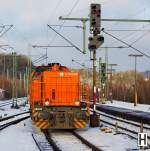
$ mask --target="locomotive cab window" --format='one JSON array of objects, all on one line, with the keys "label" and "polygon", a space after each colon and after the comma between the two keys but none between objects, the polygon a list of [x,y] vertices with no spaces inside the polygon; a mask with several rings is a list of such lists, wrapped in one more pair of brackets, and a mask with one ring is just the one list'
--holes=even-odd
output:
[{"label": "locomotive cab window", "polygon": [[52,99],[55,100],[55,89],[52,89]]}]

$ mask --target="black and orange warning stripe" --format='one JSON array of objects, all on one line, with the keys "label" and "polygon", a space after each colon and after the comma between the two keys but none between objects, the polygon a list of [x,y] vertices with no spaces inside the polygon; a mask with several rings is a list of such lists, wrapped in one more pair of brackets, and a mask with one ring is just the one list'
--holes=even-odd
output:
[{"label": "black and orange warning stripe", "polygon": [[47,120],[41,119],[39,121],[35,122],[35,124],[38,128],[42,129],[46,129],[49,128],[49,124]]},{"label": "black and orange warning stripe", "polygon": [[45,129],[49,128],[49,125],[48,120],[40,119],[39,120],[38,116],[40,113],[34,110],[32,112],[32,117],[34,125],[37,125],[35,126],[41,129]]},{"label": "black and orange warning stripe", "polygon": [[78,119],[76,119],[75,117],[74,122],[73,124],[75,128],[82,128],[86,127],[86,123],[87,125],[86,121]]}]

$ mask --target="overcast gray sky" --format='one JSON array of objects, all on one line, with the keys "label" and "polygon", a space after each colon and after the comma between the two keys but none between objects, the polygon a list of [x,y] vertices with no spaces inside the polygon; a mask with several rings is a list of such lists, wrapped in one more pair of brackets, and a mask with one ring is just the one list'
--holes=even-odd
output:
[{"label": "overcast gray sky", "polygon": [[[0,0],[0,25],[9,24],[13,24],[14,26],[7,34],[0,39],[0,44],[8,44],[15,48],[16,51],[23,54],[28,54],[29,50],[33,60],[37,58],[43,53],[45,53],[45,49],[36,48],[36,49],[31,48],[31,45],[70,45],[66,42],[47,27],[47,24],[62,24],[63,21],[59,21],[58,16],[77,17],[88,17],[89,13],[89,9],[90,3],[94,2],[102,4],[102,18],[111,18],[146,19],[150,19],[150,0],[54,0]],[[79,65],[71,62],[72,59],[76,59],[82,63],[84,62],[86,66],[91,67],[91,63],[89,60],[89,52],[87,49],[87,54],[83,55],[79,52],[72,48],[48,48],[48,62],[59,62],[66,66],[73,67],[79,67]],[[141,35],[145,34],[141,39],[136,42],[133,46],[146,53],[150,55],[150,35],[148,31],[142,32],[120,32],[108,31],[112,34],[123,40],[129,44],[137,40]],[[134,68],[134,63],[133,59],[129,58],[128,54],[137,52],[131,49],[108,49],[109,63],[117,63],[118,65],[117,70],[130,70]],[[102,27],[106,29],[146,29],[150,29],[149,23],[125,23],[107,22],[103,22]],[[61,28],[61,30],[58,28],[55,29],[68,38],[79,47],[82,49],[82,30],[75,28]],[[138,69],[141,71],[150,70],[150,59],[144,57],[138,60]],[[124,46],[123,44],[106,35],[102,34],[105,38],[105,42],[102,46]],[[71,21],[66,21],[63,25],[82,25],[81,22]],[[102,57],[104,62],[104,49],[99,49],[97,52],[97,58]],[[87,23],[87,35],[89,35],[89,23]]]}]

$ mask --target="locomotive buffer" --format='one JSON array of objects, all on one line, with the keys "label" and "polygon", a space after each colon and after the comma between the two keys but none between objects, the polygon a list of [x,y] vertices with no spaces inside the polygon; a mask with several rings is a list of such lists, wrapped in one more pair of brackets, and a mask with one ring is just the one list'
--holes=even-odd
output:
[{"label": "locomotive buffer", "polygon": [[89,37],[89,41],[88,48],[93,55],[92,62],[93,60],[93,113],[90,117],[90,125],[93,127],[99,126],[99,115],[96,114],[96,98],[97,100],[96,95],[96,51],[104,42],[104,38],[101,34],[100,36],[101,19],[101,5],[99,4],[91,4],[90,9],[90,33],[93,35]]}]

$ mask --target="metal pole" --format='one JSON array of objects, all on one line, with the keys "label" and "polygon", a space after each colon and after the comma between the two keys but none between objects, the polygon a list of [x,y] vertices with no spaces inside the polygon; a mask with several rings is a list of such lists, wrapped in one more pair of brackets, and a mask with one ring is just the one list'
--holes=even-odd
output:
[{"label": "metal pole", "polygon": [[17,56],[15,51],[14,53],[14,58],[15,72],[15,100],[16,102],[15,107],[17,108],[18,107],[17,100],[18,96],[18,92],[17,79]]},{"label": "metal pole", "polygon": [[136,54],[132,54],[128,55],[128,56],[136,58],[135,59],[135,65],[134,78],[134,106],[137,106],[137,99],[138,101],[137,94],[137,57],[141,57],[144,55]]},{"label": "metal pole", "polygon": [[99,83],[99,89],[98,94],[99,92],[98,96],[99,94],[99,99],[98,97],[100,103],[101,93],[102,88],[101,85],[101,58],[99,58],[99,81],[98,79]]},{"label": "metal pole", "polygon": [[136,69],[137,57],[135,55],[135,74],[134,72],[135,78],[133,79],[135,79],[134,83],[135,87],[134,89],[135,91],[135,99],[134,106],[137,106],[137,80]]},{"label": "metal pole", "polygon": [[110,86],[109,93],[111,103],[113,103],[112,92],[112,82],[113,68],[111,67],[116,66],[118,65],[116,64],[108,64],[110,67],[110,84],[109,88]]},{"label": "metal pole", "polygon": [[26,71],[26,78],[27,82],[26,80],[27,84],[26,86],[27,100],[27,104],[28,102],[29,88],[30,77],[31,73],[31,58],[30,54],[31,50],[30,51],[30,46],[29,44],[28,53],[28,63]]},{"label": "metal pole", "polygon": [[9,78],[9,69],[7,67],[7,81]]},{"label": "metal pole", "polygon": [[13,109],[16,105],[15,101],[16,93],[15,94],[16,90],[16,86],[15,75],[16,77],[15,72],[15,52],[12,52],[13,68],[13,75],[12,88],[12,101],[13,99],[12,103],[12,107]]},{"label": "metal pole", "polygon": [[[5,53],[3,57],[4,57],[3,60],[4,58],[4,62],[3,75],[3,79],[5,76]],[[3,89],[5,89],[5,80],[3,80]]]},{"label": "metal pole", "polygon": [[99,87],[101,87],[101,63],[102,59],[100,57],[99,59]]},{"label": "metal pole", "polygon": [[24,90],[24,94],[26,97],[26,73],[24,73],[24,78],[23,85],[24,87],[23,86]]},{"label": "metal pole", "polygon": [[93,102],[94,108],[93,109],[95,115],[96,107],[96,50],[93,50]]},{"label": "metal pole", "polygon": [[[46,50],[46,66],[47,64],[47,57],[48,59],[47,51],[47,47]],[[30,60],[30,62],[31,62],[31,61]]]},{"label": "metal pole", "polygon": [[99,58],[99,78],[100,80],[101,72],[101,58]]},{"label": "metal pole", "polygon": [[[106,18],[100,20],[103,21],[108,22],[106,21],[111,22],[134,22],[132,23],[137,22],[145,22],[150,23],[150,20],[142,19],[104,19]],[[81,18],[73,18],[67,17],[67,18],[60,16],[59,19],[62,20],[80,20]],[[88,18],[82,18],[83,19],[87,21],[91,20]]]},{"label": "metal pole", "polygon": [[26,66],[26,98],[28,95],[28,66]]},{"label": "metal pole", "polygon": [[109,100],[108,99],[108,90],[109,92],[108,83],[108,50],[109,49],[105,48],[105,56],[106,70],[106,77],[105,90],[105,101]]},{"label": "metal pole", "polygon": [[86,54],[86,21],[84,20],[82,21],[83,25],[83,53]]},{"label": "metal pole", "polygon": [[20,82],[19,89],[22,93],[22,73],[20,71],[19,77],[20,81],[19,84]]},{"label": "metal pole", "polygon": [[113,68],[112,70],[113,64],[109,64],[110,66],[110,88],[109,86],[110,89],[109,90],[110,102],[113,103],[112,94],[112,76]]}]

